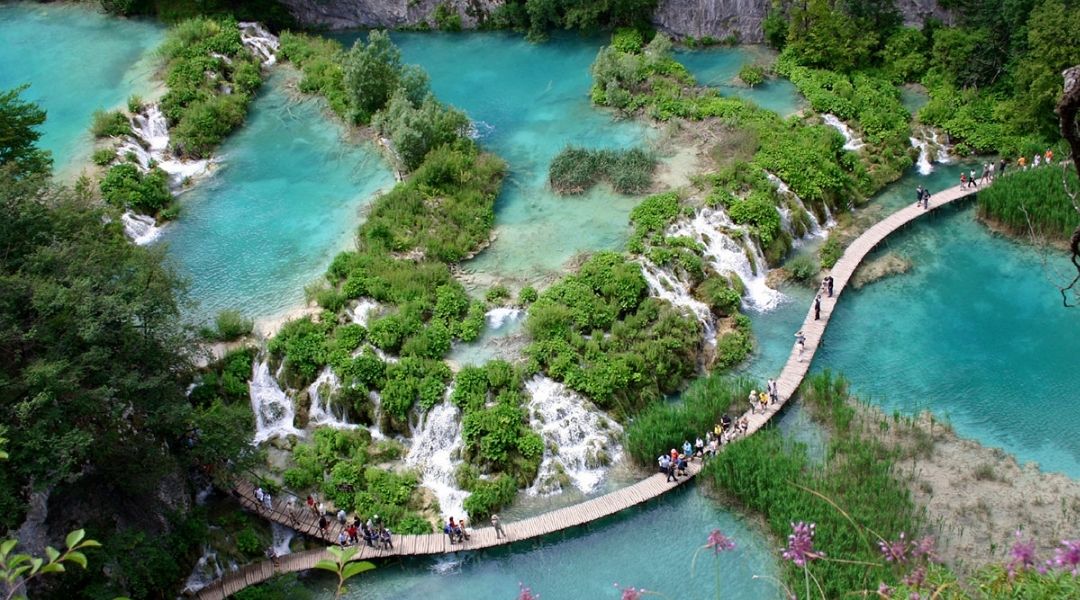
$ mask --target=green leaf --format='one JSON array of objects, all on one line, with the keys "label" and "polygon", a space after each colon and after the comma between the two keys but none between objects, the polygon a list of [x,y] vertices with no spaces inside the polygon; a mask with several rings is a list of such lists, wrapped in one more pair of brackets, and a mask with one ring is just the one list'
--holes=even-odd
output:
[{"label": "green leaf", "polygon": [[375,565],[367,561],[359,561],[355,562],[351,562],[345,566],[342,572],[342,579],[347,580],[357,575],[374,569]]},{"label": "green leaf", "polygon": [[60,552],[50,546],[45,548],[45,552],[47,556],[50,563],[55,562],[60,557]]},{"label": "green leaf", "polygon": [[43,566],[40,571],[40,574],[57,573],[65,572],[66,570],[62,563],[50,563]]},{"label": "green leaf", "polygon": [[66,545],[68,549],[75,547],[78,543],[84,539],[85,535],[85,530],[80,529],[71,532],[67,535],[66,540]]},{"label": "green leaf", "polygon": [[338,573],[338,564],[332,561],[328,560],[319,560],[314,566],[314,568],[329,571],[334,573]]},{"label": "green leaf", "polygon": [[84,554],[78,551],[69,553],[65,560],[73,562],[80,565],[82,568],[87,569],[87,560]]},{"label": "green leaf", "polygon": [[4,540],[5,541],[0,542],[0,558],[6,557],[17,544],[18,540],[14,539]]},{"label": "green leaf", "polygon": [[81,549],[84,548],[96,548],[101,547],[101,544],[95,540],[88,539],[80,543],[78,547]]}]

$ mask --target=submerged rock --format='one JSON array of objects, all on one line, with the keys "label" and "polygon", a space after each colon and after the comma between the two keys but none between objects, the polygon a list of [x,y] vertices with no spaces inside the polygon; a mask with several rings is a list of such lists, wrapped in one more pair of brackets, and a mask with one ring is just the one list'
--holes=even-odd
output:
[{"label": "submerged rock", "polygon": [[853,275],[851,282],[856,290],[868,284],[891,276],[908,272],[913,266],[912,261],[905,257],[890,252],[882,256],[861,264]]}]

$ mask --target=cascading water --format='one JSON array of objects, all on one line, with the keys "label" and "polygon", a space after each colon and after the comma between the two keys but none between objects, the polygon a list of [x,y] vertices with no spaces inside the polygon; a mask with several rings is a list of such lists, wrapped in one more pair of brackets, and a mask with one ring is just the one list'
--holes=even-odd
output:
[{"label": "cascading water", "polygon": [[545,451],[537,479],[527,492],[533,495],[545,495],[557,493],[562,490],[562,481],[564,476],[577,488],[587,494],[596,490],[606,474],[607,468],[621,457],[623,451],[619,441],[622,431],[621,427],[599,412],[580,395],[546,376],[537,375],[525,383],[530,397],[528,406],[531,428],[542,435],[545,441]]},{"label": "cascading water", "polygon": [[[458,488],[456,483],[455,470],[462,460],[455,457],[463,446],[462,432],[459,409],[447,400],[428,410],[421,425],[412,428],[412,444],[405,460],[406,465],[417,468],[422,472],[421,484],[431,490],[439,501],[441,513],[446,516],[464,516],[463,502],[468,493]],[[447,393],[448,398],[452,388]]]},{"label": "cascading water", "polygon": [[216,552],[212,550],[209,546],[205,546],[201,555],[188,578],[185,581],[182,591],[183,594],[193,594],[204,588],[215,580],[221,578],[224,574],[224,570],[221,566]]},{"label": "cascading water", "polygon": [[170,175],[170,186],[176,191],[182,188],[185,181],[204,175],[209,171],[210,161],[206,159],[194,160],[185,160],[174,157],[167,151],[170,138],[166,118],[156,103],[144,105],[141,111],[131,117],[130,122],[133,135],[125,138],[118,148],[117,153],[121,160],[126,160],[132,155],[141,169],[147,172],[154,164]]},{"label": "cascading water", "polygon": [[826,124],[835,128],[842,134],[845,139],[845,143],[843,148],[847,150],[856,151],[860,149],[865,145],[863,141],[854,134],[850,127],[834,115],[827,113],[820,115]]},{"label": "cascading water", "polygon": [[919,149],[919,155],[916,164],[918,170],[921,175],[930,175],[933,171],[933,166],[930,160],[929,153],[929,145],[926,141],[911,136],[909,140],[913,148]]},{"label": "cascading water", "polygon": [[292,399],[288,397],[270,373],[268,359],[254,363],[252,379],[249,383],[249,391],[253,410],[256,420],[256,430],[253,442],[257,444],[275,437],[302,434],[294,425],[295,409]]},{"label": "cascading water", "polygon": [[767,311],[777,306],[783,297],[781,293],[766,285],[767,265],[758,248],[744,231],[743,240],[757,266],[752,265],[744,247],[725,234],[723,230],[738,230],[721,208],[703,208],[696,213],[692,219],[680,222],[671,232],[672,235],[690,237],[702,244],[706,256],[715,270],[721,274],[732,272],[738,275],[745,285],[744,303],[751,308],[761,311]]},{"label": "cascading water", "polygon": [[[341,387],[340,381],[331,367],[327,366],[308,388],[310,402],[309,413],[309,424],[316,426],[324,426],[342,429],[355,429],[357,425],[349,423],[342,417],[335,414],[330,402],[330,396]],[[322,392],[325,385],[326,394]]]},{"label": "cascading water", "polygon": [[948,164],[952,162],[952,157],[948,151],[948,147],[943,143],[939,141],[939,133],[935,130],[931,130],[930,140],[930,144],[932,144],[935,152],[936,161],[943,164]]},{"label": "cascading water", "polygon": [[[791,199],[809,218],[809,230],[806,234],[811,237],[823,237],[827,235],[827,229],[823,228],[816,216],[813,212],[807,209],[803,200],[793,191],[789,187],[784,181],[772,173],[766,172],[766,177],[776,188],[781,195]],[[791,233],[790,227],[786,230]]]},{"label": "cascading water", "polygon": [[121,215],[121,219],[124,229],[125,235],[137,245],[143,245],[151,243],[159,237],[162,229],[156,226],[156,221],[151,217],[134,213],[130,211],[126,211]]},{"label": "cascading water", "polygon": [[715,337],[716,331],[715,320],[709,307],[692,296],[687,285],[677,277],[665,270],[658,267],[650,261],[642,259],[640,263],[642,267],[642,273],[648,285],[652,296],[668,301],[674,306],[686,308],[697,317],[704,327],[704,339],[707,344],[715,344]]},{"label": "cascading water", "polygon": [[362,298],[352,310],[351,315],[352,322],[366,327],[374,313],[379,309],[380,305],[370,298]]},{"label": "cascading water", "polygon": [[519,320],[524,317],[526,312],[524,309],[511,307],[498,307],[490,310],[485,313],[485,320],[488,328],[495,330]]},{"label": "cascading water", "polygon": [[242,43],[251,50],[254,55],[259,58],[264,66],[270,66],[276,63],[276,53],[280,46],[278,38],[263,28],[258,22],[239,22],[239,26]]},{"label": "cascading water", "polygon": [[295,535],[295,530],[280,524],[273,522],[271,523],[272,537],[272,548],[277,556],[283,556],[291,553],[291,542]]}]

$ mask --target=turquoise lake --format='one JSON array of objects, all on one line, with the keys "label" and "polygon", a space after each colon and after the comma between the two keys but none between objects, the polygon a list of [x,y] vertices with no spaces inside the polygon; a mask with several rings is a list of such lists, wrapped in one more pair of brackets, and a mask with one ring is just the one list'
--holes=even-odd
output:
[{"label": "turquoise lake", "polygon": [[[436,559],[415,559],[381,564],[376,570],[363,575],[344,598],[374,600],[437,598],[441,600],[505,600],[517,597],[520,582],[545,599],[619,599],[620,593],[614,584],[656,591],[663,599],[693,599],[714,597],[716,569],[720,569],[723,598],[737,600],[773,599],[782,597],[769,577],[775,577],[778,569],[775,557],[779,554],[744,519],[718,508],[715,501],[692,489],[675,491],[646,505],[565,534],[555,535],[506,547]],[[691,572],[692,557],[713,529],[719,529],[736,541],[736,549],[714,558],[711,551],[701,551]],[[319,598],[333,597],[328,580],[320,577]]]},{"label": "turquoise lake", "polygon": [[[67,4],[44,4],[16,3],[0,5],[0,91],[31,83],[29,89],[22,94],[23,99],[36,102],[47,111],[47,119],[41,130],[40,146],[53,152],[54,172],[63,177],[76,173],[89,159],[92,139],[89,130],[94,110],[121,107],[131,94],[149,92],[154,62],[150,53],[163,39],[164,27],[148,21],[112,18],[84,7]],[[48,49],[42,49],[43,40],[48,42]]]},{"label": "turquoise lake", "polygon": [[748,46],[732,48],[728,47],[696,50],[679,50],[674,57],[687,68],[700,85],[717,88],[722,95],[742,98],[753,102],[762,107],[776,112],[782,116],[788,116],[806,107],[808,104],[789,80],[781,78],[772,78],[752,89],[736,81],[738,73],[743,65],[758,62],[765,63],[773,59],[768,50],[761,47]]},{"label": "turquoise lake", "polygon": [[[508,162],[509,173],[496,204],[496,242],[462,267],[487,279],[535,282],[558,275],[566,261],[579,252],[621,247],[629,235],[628,214],[641,198],[616,194],[601,186],[579,196],[559,196],[548,187],[548,170],[553,157],[567,145],[602,148],[641,146],[647,142],[648,128],[634,122],[613,120],[612,113],[592,107],[588,96],[591,80],[588,69],[606,38],[557,35],[548,44],[529,44],[522,36],[508,33],[395,33],[392,38],[401,48],[405,62],[421,65],[430,75],[432,88],[440,100],[464,110],[476,124],[479,143]],[[359,34],[335,35],[348,47]]]},{"label": "turquoise lake", "polygon": [[370,143],[349,141],[343,127],[326,117],[323,102],[311,99],[299,100],[285,89],[291,73],[277,69],[252,104],[244,127],[228,138],[215,155],[221,163],[212,175],[181,196],[182,214],[176,222],[166,226],[161,239],[190,283],[190,297],[197,302],[190,315],[195,322],[207,319],[223,309],[235,309],[252,316],[276,315],[304,303],[304,286],[320,278],[336,253],[353,246],[355,230],[361,220],[361,211],[379,190],[389,190],[395,181],[389,167]]}]

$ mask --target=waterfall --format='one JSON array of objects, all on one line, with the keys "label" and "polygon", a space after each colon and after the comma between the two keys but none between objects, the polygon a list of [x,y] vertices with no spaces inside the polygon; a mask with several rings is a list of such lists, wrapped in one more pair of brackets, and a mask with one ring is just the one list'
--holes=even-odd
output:
[{"label": "waterfall", "polygon": [[130,118],[130,124],[134,135],[126,137],[118,147],[117,154],[121,160],[127,160],[129,155],[133,155],[137,164],[145,171],[155,165],[170,175],[170,186],[174,192],[182,187],[186,180],[204,175],[208,172],[211,161],[206,159],[194,160],[183,160],[172,156],[168,149],[170,138],[166,119],[157,104],[147,104],[141,111]]},{"label": "waterfall", "polygon": [[[772,173],[766,172],[766,177],[776,188],[781,195],[791,199],[809,218],[809,230],[806,234],[810,237],[825,237],[827,234],[827,230],[823,228],[813,211],[808,210],[803,200],[793,191],[789,187],[784,181]],[[782,210],[780,215],[785,216],[785,212]]]},{"label": "waterfall", "polygon": [[[468,493],[458,488],[456,483],[455,470],[462,461],[457,456],[463,446],[459,409],[448,401],[444,401],[427,412],[421,425],[412,428],[412,444],[405,460],[406,465],[417,468],[422,472],[421,484],[431,490],[437,497],[442,515],[447,516],[464,516],[463,502]],[[453,388],[446,393],[448,399]]]},{"label": "waterfall", "polygon": [[249,383],[249,388],[252,408],[256,418],[256,430],[253,442],[257,444],[275,437],[302,434],[294,425],[295,408],[292,399],[288,397],[270,373],[268,360],[254,363],[252,379]]},{"label": "waterfall", "polygon": [[949,153],[946,145],[939,141],[939,136],[937,130],[931,130],[930,142],[934,147],[936,162],[947,164],[951,163],[953,159]]},{"label": "waterfall", "polygon": [[366,327],[374,313],[379,309],[380,305],[370,298],[362,298],[352,310],[351,315],[352,322]]},{"label": "waterfall", "polygon": [[271,522],[272,538],[272,548],[277,556],[283,556],[291,553],[291,542],[295,535],[295,530],[275,522]]},{"label": "waterfall", "polygon": [[204,546],[203,553],[198,560],[191,573],[185,581],[182,591],[183,594],[194,594],[208,585],[215,580],[220,578],[224,575],[224,571],[221,566],[216,552],[212,550],[209,546]]},{"label": "waterfall", "polygon": [[[330,396],[341,387],[340,381],[331,367],[327,366],[308,388],[310,402],[309,411],[309,424],[316,426],[325,426],[342,429],[356,429],[357,425],[349,423],[343,418],[334,414]],[[324,398],[320,390],[324,385],[328,388],[329,392]]]},{"label": "waterfall", "polygon": [[704,337],[706,344],[715,344],[715,320],[709,307],[692,296],[687,285],[669,272],[658,267],[650,261],[644,259],[639,261],[642,267],[642,273],[648,285],[652,296],[668,301],[674,306],[689,309],[704,326]]},{"label": "waterfall", "polygon": [[276,63],[276,53],[280,46],[278,38],[263,28],[258,22],[239,22],[239,26],[242,43],[251,50],[254,55],[261,61],[264,66],[270,66]]},{"label": "waterfall", "polygon": [[933,167],[930,161],[929,154],[929,145],[926,141],[911,136],[909,140],[913,148],[919,149],[919,155],[916,163],[918,170],[921,175],[928,175],[933,172]]},{"label": "waterfall", "polygon": [[137,245],[145,245],[150,243],[157,239],[161,233],[161,228],[157,227],[154,218],[144,215],[137,214],[130,211],[126,211],[121,215],[121,219],[124,229],[125,235]]},{"label": "waterfall", "polygon": [[679,223],[670,234],[678,236],[688,236],[698,241],[704,248],[704,254],[716,271],[721,274],[733,272],[741,278],[745,286],[744,303],[751,308],[761,311],[766,311],[775,307],[782,300],[782,294],[766,285],[767,265],[755,243],[743,231],[743,241],[757,265],[756,269],[751,263],[743,246],[724,233],[724,230],[738,229],[721,209],[703,208],[696,213],[693,219]]},{"label": "waterfall", "polygon": [[844,149],[854,151],[861,149],[865,144],[854,133],[847,125],[833,114],[826,113],[821,115],[823,120],[826,124],[835,128],[842,134],[845,139]]},{"label": "waterfall", "polygon": [[608,467],[621,457],[622,449],[618,442],[622,432],[621,427],[598,411],[580,395],[563,385],[543,375],[536,375],[525,384],[531,398],[528,405],[531,428],[543,436],[545,443],[544,457],[536,481],[527,492],[533,495],[545,495],[559,492],[562,488],[562,473],[577,488],[587,494],[596,490],[604,478]]},{"label": "waterfall", "polygon": [[485,319],[487,327],[494,330],[517,321],[524,317],[526,313],[525,309],[510,307],[500,307],[489,310],[485,314]]}]

